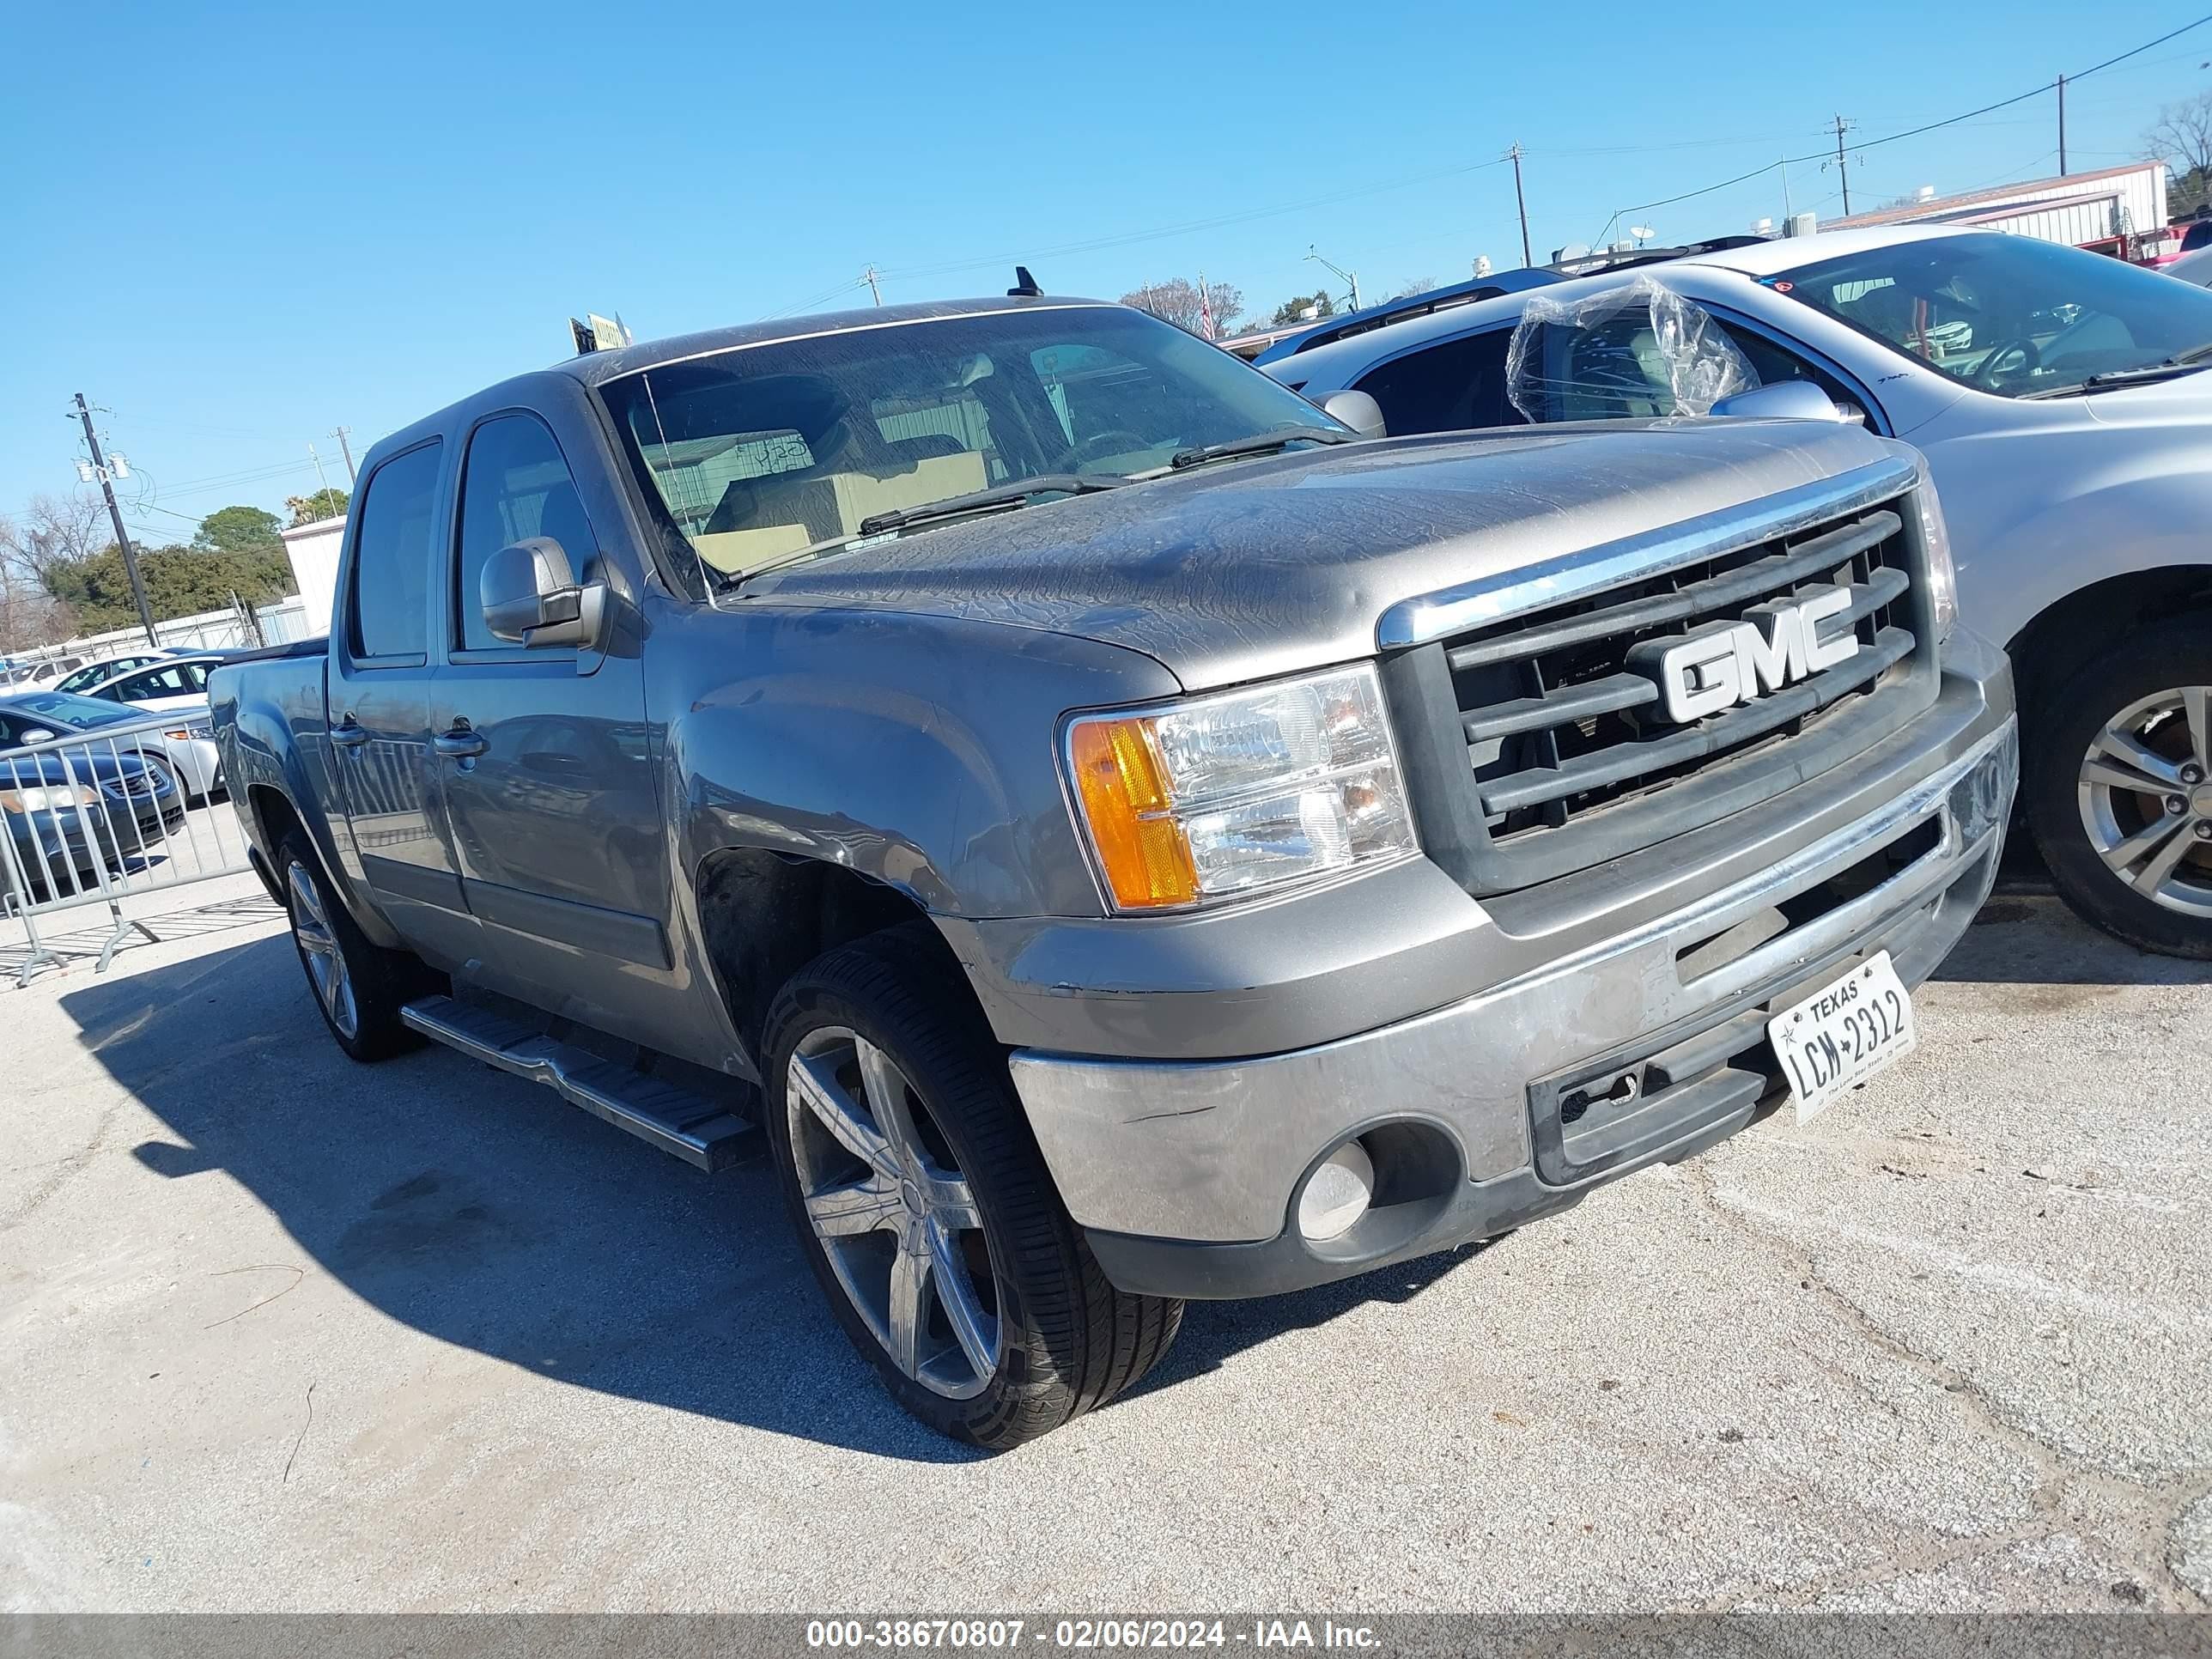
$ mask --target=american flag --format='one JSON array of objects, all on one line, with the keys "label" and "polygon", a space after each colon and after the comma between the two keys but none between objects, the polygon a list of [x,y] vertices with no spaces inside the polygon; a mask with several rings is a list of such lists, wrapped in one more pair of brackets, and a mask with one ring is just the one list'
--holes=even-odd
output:
[{"label": "american flag", "polygon": [[1216,339],[1216,330],[1210,302],[1210,292],[1202,271],[1200,284],[1200,321],[1203,337],[1210,342]]}]

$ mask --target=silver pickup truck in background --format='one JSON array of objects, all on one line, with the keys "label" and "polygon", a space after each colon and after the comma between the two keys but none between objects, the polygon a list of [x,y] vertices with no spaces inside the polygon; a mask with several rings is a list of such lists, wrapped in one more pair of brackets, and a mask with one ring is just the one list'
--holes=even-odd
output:
[{"label": "silver pickup truck in background", "polygon": [[1389,440],[1359,396],[1316,408],[1212,346],[1121,307],[1018,295],[799,319],[596,353],[493,387],[389,436],[369,454],[349,526],[329,652],[221,668],[211,690],[232,795],[335,1039],[365,1060],[428,1036],[532,1079],[708,1170],[762,1141],[836,1316],[904,1406],[940,1430],[993,1448],[1030,1439],[1128,1388],[1172,1341],[1185,1298],[1267,1295],[1513,1229],[1632,1169],[1692,1155],[1778,1104],[1816,1111],[1912,1046],[1911,989],[1946,955],[1993,881],[2019,762],[2005,659],[1955,623],[1943,520],[1911,450],[1834,422],[1668,421]]}]

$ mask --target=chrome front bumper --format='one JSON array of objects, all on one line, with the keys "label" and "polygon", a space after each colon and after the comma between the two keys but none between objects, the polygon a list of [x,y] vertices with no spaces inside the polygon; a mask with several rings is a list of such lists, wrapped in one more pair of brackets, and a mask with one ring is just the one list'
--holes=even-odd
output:
[{"label": "chrome front bumper", "polygon": [[[1926,979],[1961,934],[1993,883],[2018,771],[2017,727],[2008,713],[1966,750],[1881,806],[1751,875],[1598,944],[1563,954],[1444,1007],[1316,1046],[1236,1060],[1136,1060],[1017,1050],[1012,1073],[1062,1195],[1110,1277],[1128,1290],[1188,1296],[1247,1296],[1297,1288],[1499,1231],[1576,1201],[1591,1186],[1653,1162],[1688,1155],[1741,1127],[1778,1087],[1763,1016],[1863,957],[1887,949],[1908,985]],[[1290,1224],[1304,1179],[1343,1139],[1385,1128],[1393,1169],[1378,1168],[1377,1203],[1343,1237],[1315,1246]],[[1620,1121],[1591,1120],[1595,1094],[1631,1072],[1639,1079]]]}]

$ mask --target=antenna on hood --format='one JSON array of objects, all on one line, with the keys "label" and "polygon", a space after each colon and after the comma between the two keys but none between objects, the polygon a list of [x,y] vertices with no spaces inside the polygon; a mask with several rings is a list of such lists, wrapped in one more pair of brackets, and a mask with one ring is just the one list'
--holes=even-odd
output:
[{"label": "antenna on hood", "polygon": [[1015,285],[1007,290],[1007,297],[1043,297],[1043,291],[1026,266],[1017,264],[1015,271]]}]

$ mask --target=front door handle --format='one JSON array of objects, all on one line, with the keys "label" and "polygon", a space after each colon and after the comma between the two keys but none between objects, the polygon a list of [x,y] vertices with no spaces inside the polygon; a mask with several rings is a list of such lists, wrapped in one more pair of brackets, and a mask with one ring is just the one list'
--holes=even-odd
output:
[{"label": "front door handle", "polygon": [[470,726],[465,720],[457,720],[449,730],[433,738],[433,746],[436,753],[442,757],[459,759],[477,757],[486,752],[489,745],[487,738]]},{"label": "front door handle", "polygon": [[351,750],[360,748],[370,740],[370,732],[358,724],[354,715],[349,711],[339,723],[329,732],[328,739],[334,747],[343,750]]}]

